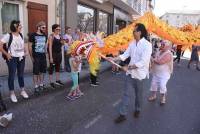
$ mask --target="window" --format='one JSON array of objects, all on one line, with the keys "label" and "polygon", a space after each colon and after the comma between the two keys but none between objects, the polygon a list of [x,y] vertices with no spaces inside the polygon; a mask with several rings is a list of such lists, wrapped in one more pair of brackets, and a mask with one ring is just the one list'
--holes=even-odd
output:
[{"label": "window", "polygon": [[15,19],[15,20],[19,20],[19,6],[18,4],[4,3],[2,6],[1,12],[2,28],[2,33],[4,34],[10,31],[10,25],[11,21]]},{"label": "window", "polygon": [[104,32],[106,35],[108,31],[108,14],[103,12],[99,12],[99,26],[98,31]]},{"label": "window", "polygon": [[94,25],[95,18],[94,15],[94,9],[90,8],[80,5],[78,5],[78,12],[77,10],[78,14],[78,27],[81,31],[86,32],[93,32],[95,28]]}]

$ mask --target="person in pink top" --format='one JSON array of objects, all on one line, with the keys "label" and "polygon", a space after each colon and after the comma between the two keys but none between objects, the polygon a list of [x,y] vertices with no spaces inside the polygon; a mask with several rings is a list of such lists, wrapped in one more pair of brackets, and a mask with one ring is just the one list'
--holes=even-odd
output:
[{"label": "person in pink top", "polygon": [[152,58],[152,64],[151,71],[153,76],[151,84],[151,86],[150,90],[152,94],[148,99],[149,101],[153,101],[156,100],[157,96],[156,94],[159,87],[160,90],[160,94],[161,96],[160,100],[160,104],[162,105],[166,103],[166,99],[167,87],[166,88],[167,83],[170,78],[171,75],[173,71],[173,55],[170,50],[171,49],[171,45],[166,41],[162,41],[161,44],[160,51],[157,52],[154,58]]}]

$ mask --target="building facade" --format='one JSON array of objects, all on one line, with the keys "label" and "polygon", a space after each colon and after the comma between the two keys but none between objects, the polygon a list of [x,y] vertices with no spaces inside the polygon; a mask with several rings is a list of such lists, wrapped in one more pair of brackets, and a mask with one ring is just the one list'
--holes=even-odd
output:
[{"label": "building facade", "polygon": [[114,32],[116,32],[127,25],[132,22],[132,15],[142,15],[147,11],[151,10],[153,6],[152,5],[152,0],[64,0],[66,7],[65,16],[66,14],[65,20],[65,24],[73,28],[77,27],[81,29],[82,31],[87,32],[91,32],[102,31],[108,34],[110,34]]},{"label": "building facade", "polygon": [[161,19],[165,21],[169,24],[176,27],[181,27],[187,24],[197,25],[200,24],[200,11],[171,11],[164,14],[164,15],[160,17]]}]

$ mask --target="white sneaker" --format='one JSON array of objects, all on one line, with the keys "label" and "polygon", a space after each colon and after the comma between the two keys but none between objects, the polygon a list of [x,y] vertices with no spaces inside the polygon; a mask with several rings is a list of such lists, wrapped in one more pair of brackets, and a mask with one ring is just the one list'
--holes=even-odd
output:
[{"label": "white sneaker", "polygon": [[9,122],[7,118],[3,117],[0,117],[0,126],[5,127],[7,126]]},{"label": "white sneaker", "polygon": [[11,113],[7,114],[5,114],[1,117],[5,117],[9,122],[12,121],[13,114]]},{"label": "white sneaker", "polygon": [[22,91],[21,94],[23,97],[24,98],[26,99],[29,98],[28,94],[24,91]]},{"label": "white sneaker", "polygon": [[15,95],[16,94],[11,94],[10,97],[12,102],[16,103],[18,101]]},{"label": "white sneaker", "polygon": [[91,83],[90,85],[94,87],[100,86],[96,83],[96,84]]}]

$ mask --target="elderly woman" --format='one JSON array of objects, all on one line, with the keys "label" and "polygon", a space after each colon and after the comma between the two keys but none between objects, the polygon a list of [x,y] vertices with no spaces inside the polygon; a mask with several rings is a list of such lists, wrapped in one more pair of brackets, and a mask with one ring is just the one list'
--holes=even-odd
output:
[{"label": "elderly woman", "polygon": [[148,99],[149,101],[153,101],[157,99],[156,93],[159,87],[161,96],[160,104],[162,105],[166,103],[166,99],[167,87],[166,88],[167,83],[170,78],[170,76],[173,71],[173,56],[170,50],[171,49],[171,45],[166,41],[162,41],[161,44],[160,50],[155,56],[152,60],[152,74],[153,76],[150,90],[152,93],[152,94]]}]

